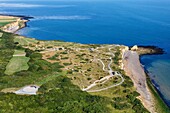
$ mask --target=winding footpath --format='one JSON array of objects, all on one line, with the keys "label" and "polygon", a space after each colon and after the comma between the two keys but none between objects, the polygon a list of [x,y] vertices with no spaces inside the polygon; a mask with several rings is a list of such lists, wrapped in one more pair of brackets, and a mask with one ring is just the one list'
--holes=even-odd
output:
[{"label": "winding footpath", "polygon": [[[124,78],[122,76],[119,72],[115,71],[112,70],[111,65],[113,62],[112,58],[116,55],[114,55],[114,54],[110,52],[110,53],[113,57],[110,57],[110,63],[108,65],[108,69],[110,70],[106,70],[105,67],[106,67],[104,63],[101,59],[96,59],[99,61],[100,61],[103,66],[103,71],[107,71],[110,75],[107,76],[102,78],[103,79],[97,80],[90,85],[86,88],[81,89],[84,91],[91,92],[97,92],[109,89],[120,85],[124,82]],[[116,84],[114,84],[108,87],[96,90],[89,90],[92,88],[96,86],[97,85],[106,83],[111,77],[115,77],[113,76],[118,76],[122,79],[121,82],[120,82]],[[109,48],[109,51],[111,51],[111,48]]]}]

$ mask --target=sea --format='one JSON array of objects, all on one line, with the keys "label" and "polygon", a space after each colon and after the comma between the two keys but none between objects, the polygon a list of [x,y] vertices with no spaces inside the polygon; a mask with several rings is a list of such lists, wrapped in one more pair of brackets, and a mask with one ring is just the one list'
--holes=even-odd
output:
[{"label": "sea", "polygon": [[170,0],[0,0],[0,14],[4,14],[21,15],[35,17],[28,22],[28,26],[17,32],[18,34],[42,40],[60,40],[68,42],[74,42],[86,44],[117,44],[130,46],[137,45],[152,45],[157,46],[164,49],[165,54],[161,55],[155,55],[145,56],[141,57],[141,61],[149,73],[149,75],[164,101],[170,106]]}]

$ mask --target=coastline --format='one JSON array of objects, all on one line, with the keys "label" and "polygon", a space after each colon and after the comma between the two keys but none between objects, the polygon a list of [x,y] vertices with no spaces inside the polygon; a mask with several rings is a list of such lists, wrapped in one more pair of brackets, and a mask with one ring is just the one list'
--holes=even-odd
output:
[{"label": "coastline", "polygon": [[3,16],[8,18],[12,17],[10,18],[15,18],[16,20],[5,25],[0,27],[1,30],[9,33],[15,33],[19,30],[25,27],[27,27],[27,22],[31,20],[28,20],[33,18],[33,17],[18,15],[12,15],[0,14],[1,17],[3,17]]},{"label": "coastline", "polygon": [[[157,47],[153,46],[142,46],[142,48],[145,48],[144,52],[142,49],[142,54],[140,54],[139,50],[135,49],[136,50],[131,50],[132,48],[129,50],[124,51],[123,60],[123,64],[124,68],[123,68],[128,76],[131,78],[134,83],[135,89],[136,87],[137,92],[141,94],[139,98],[142,102],[145,107],[146,108],[152,113],[158,112],[165,113],[170,112],[170,111],[167,104],[166,103],[163,99],[160,93],[157,89],[156,87],[149,76],[147,70],[142,66],[141,61],[141,56],[146,55],[150,55],[163,54],[164,52],[163,50]],[[152,53],[149,53],[150,49],[154,49],[156,50]],[[149,95],[150,99],[147,98]],[[149,92],[148,94],[145,92]]]},{"label": "coastline", "polygon": [[[145,81],[146,79],[146,87],[147,91],[153,95],[155,94],[157,98],[156,99],[158,98],[159,101],[161,102],[161,101],[165,104],[163,100],[160,100],[163,98],[161,96],[152,82],[150,77],[149,76],[147,72],[143,67],[142,69],[144,72],[146,76]],[[17,16],[13,15],[4,15],[0,14],[0,16],[9,16],[21,18],[21,20],[22,20],[26,21],[24,23],[25,25],[24,26],[19,28],[16,30],[15,31],[15,32],[12,32],[10,33],[14,33],[17,31],[27,26],[27,24],[26,23],[30,20],[28,19],[32,19],[34,17],[21,16],[17,15],[19,16],[15,15]],[[144,108],[150,109],[151,112],[155,112],[154,108],[153,107],[153,102],[151,106],[150,104],[149,106],[145,105],[147,103],[144,102],[144,106],[146,107]],[[139,57],[138,60],[141,66],[140,57],[141,57],[138,53]],[[143,99],[139,97],[139,98],[143,103],[144,100]],[[151,55],[152,54],[148,54],[146,55]],[[152,100],[154,98],[153,96]],[[143,54],[145,55],[147,54]],[[156,107],[155,105],[154,107]],[[154,91],[155,90],[157,91]]]},{"label": "coastline", "polygon": [[[169,112],[170,112],[170,108],[169,107],[167,102],[166,104],[166,101],[161,93],[159,89],[159,87],[154,80],[153,81],[149,74],[148,70],[144,67],[144,69],[146,76],[148,87],[149,87],[151,92],[152,92],[154,99],[157,103],[158,105],[156,106],[160,105],[162,107],[159,109],[163,109],[161,110],[166,113]],[[142,62],[141,59],[142,56],[146,56],[145,55],[141,55],[139,60],[141,61],[139,62]],[[151,54],[145,54],[148,55],[153,55]],[[144,64],[140,63],[143,65],[146,65]]]},{"label": "coastline", "polygon": [[147,78],[147,83],[149,88],[152,93],[154,100],[156,109],[158,110],[156,111],[161,111],[162,113],[166,113],[170,112],[170,110],[166,102],[163,98],[161,93],[160,92],[156,87],[147,73],[147,71],[145,71],[147,77],[146,80]]},{"label": "coastline", "polygon": [[147,85],[145,72],[144,71],[143,67],[142,67],[140,62],[139,60],[139,56],[137,52],[129,50],[125,50],[127,51],[124,51],[123,56],[123,68],[126,74],[126,75],[130,77],[134,84],[134,86],[136,90],[136,91],[141,95],[137,98],[140,99],[144,107],[150,111],[152,113],[156,112],[155,111],[155,107],[152,95]]},{"label": "coastline", "polygon": [[[139,55],[139,60],[142,65],[143,65],[143,68],[145,72],[148,86],[150,87],[150,89],[154,95],[154,92],[156,96],[158,101],[164,106],[165,106],[165,111],[166,109],[170,110],[169,106],[170,107],[166,101],[166,99],[164,99],[164,97],[160,91],[159,89],[159,85],[150,77],[150,73],[149,72],[145,67],[145,63],[143,63],[141,58],[144,56],[148,56],[152,57],[152,55],[162,55],[167,53],[163,50],[163,49],[156,46],[137,46],[139,47],[139,51],[138,49],[137,51]],[[146,51],[142,53],[138,52],[142,49],[140,48],[144,49],[148,49],[150,51]]]},{"label": "coastline", "polygon": [[22,15],[18,15],[6,14],[0,14],[0,16],[4,16],[15,17],[21,18],[25,20],[33,19],[34,17]]}]

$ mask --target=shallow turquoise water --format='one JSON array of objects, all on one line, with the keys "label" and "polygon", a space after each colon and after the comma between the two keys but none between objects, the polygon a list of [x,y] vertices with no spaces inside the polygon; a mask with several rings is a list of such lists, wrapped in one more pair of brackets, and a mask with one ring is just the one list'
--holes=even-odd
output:
[{"label": "shallow turquoise water", "polygon": [[[148,70],[150,70],[150,73],[154,75],[155,75],[155,77],[153,77],[156,82],[157,80],[157,84],[159,84],[159,87],[162,92],[164,92],[164,96],[169,97],[170,97],[169,90],[170,92],[170,86],[169,82],[170,78],[169,73],[167,73],[167,70],[169,70],[170,64],[170,60],[158,60],[156,61],[151,64],[153,66],[149,67],[148,66]],[[157,75],[165,75],[163,76],[156,76]]]},{"label": "shallow turquoise water", "polygon": [[0,2],[0,13],[32,16],[35,18],[28,22],[28,27],[27,27],[19,31],[18,33],[29,37],[34,37],[38,39],[45,40],[60,40],[83,43],[112,44],[123,44],[131,46],[136,44],[139,45],[153,45],[158,46],[165,49],[167,54],[159,56],[146,56],[142,57],[142,63],[146,65],[147,70],[151,73],[151,77],[157,84],[158,88],[163,95],[163,97],[170,106],[170,91],[169,93],[170,85],[170,32],[170,0],[117,0],[93,1],[89,0],[83,1],[45,1],[27,1],[21,0],[17,2],[13,0],[13,2]]}]

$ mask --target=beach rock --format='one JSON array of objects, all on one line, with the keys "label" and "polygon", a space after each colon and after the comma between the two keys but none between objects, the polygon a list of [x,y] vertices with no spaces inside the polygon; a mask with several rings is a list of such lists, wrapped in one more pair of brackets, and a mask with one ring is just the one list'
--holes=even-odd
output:
[{"label": "beach rock", "polygon": [[137,54],[138,53],[140,55],[155,55],[164,54],[165,53],[163,49],[156,46],[138,46]]},{"label": "beach rock", "polygon": [[138,50],[138,46],[136,45],[135,45],[130,49],[133,51],[137,51]]}]

